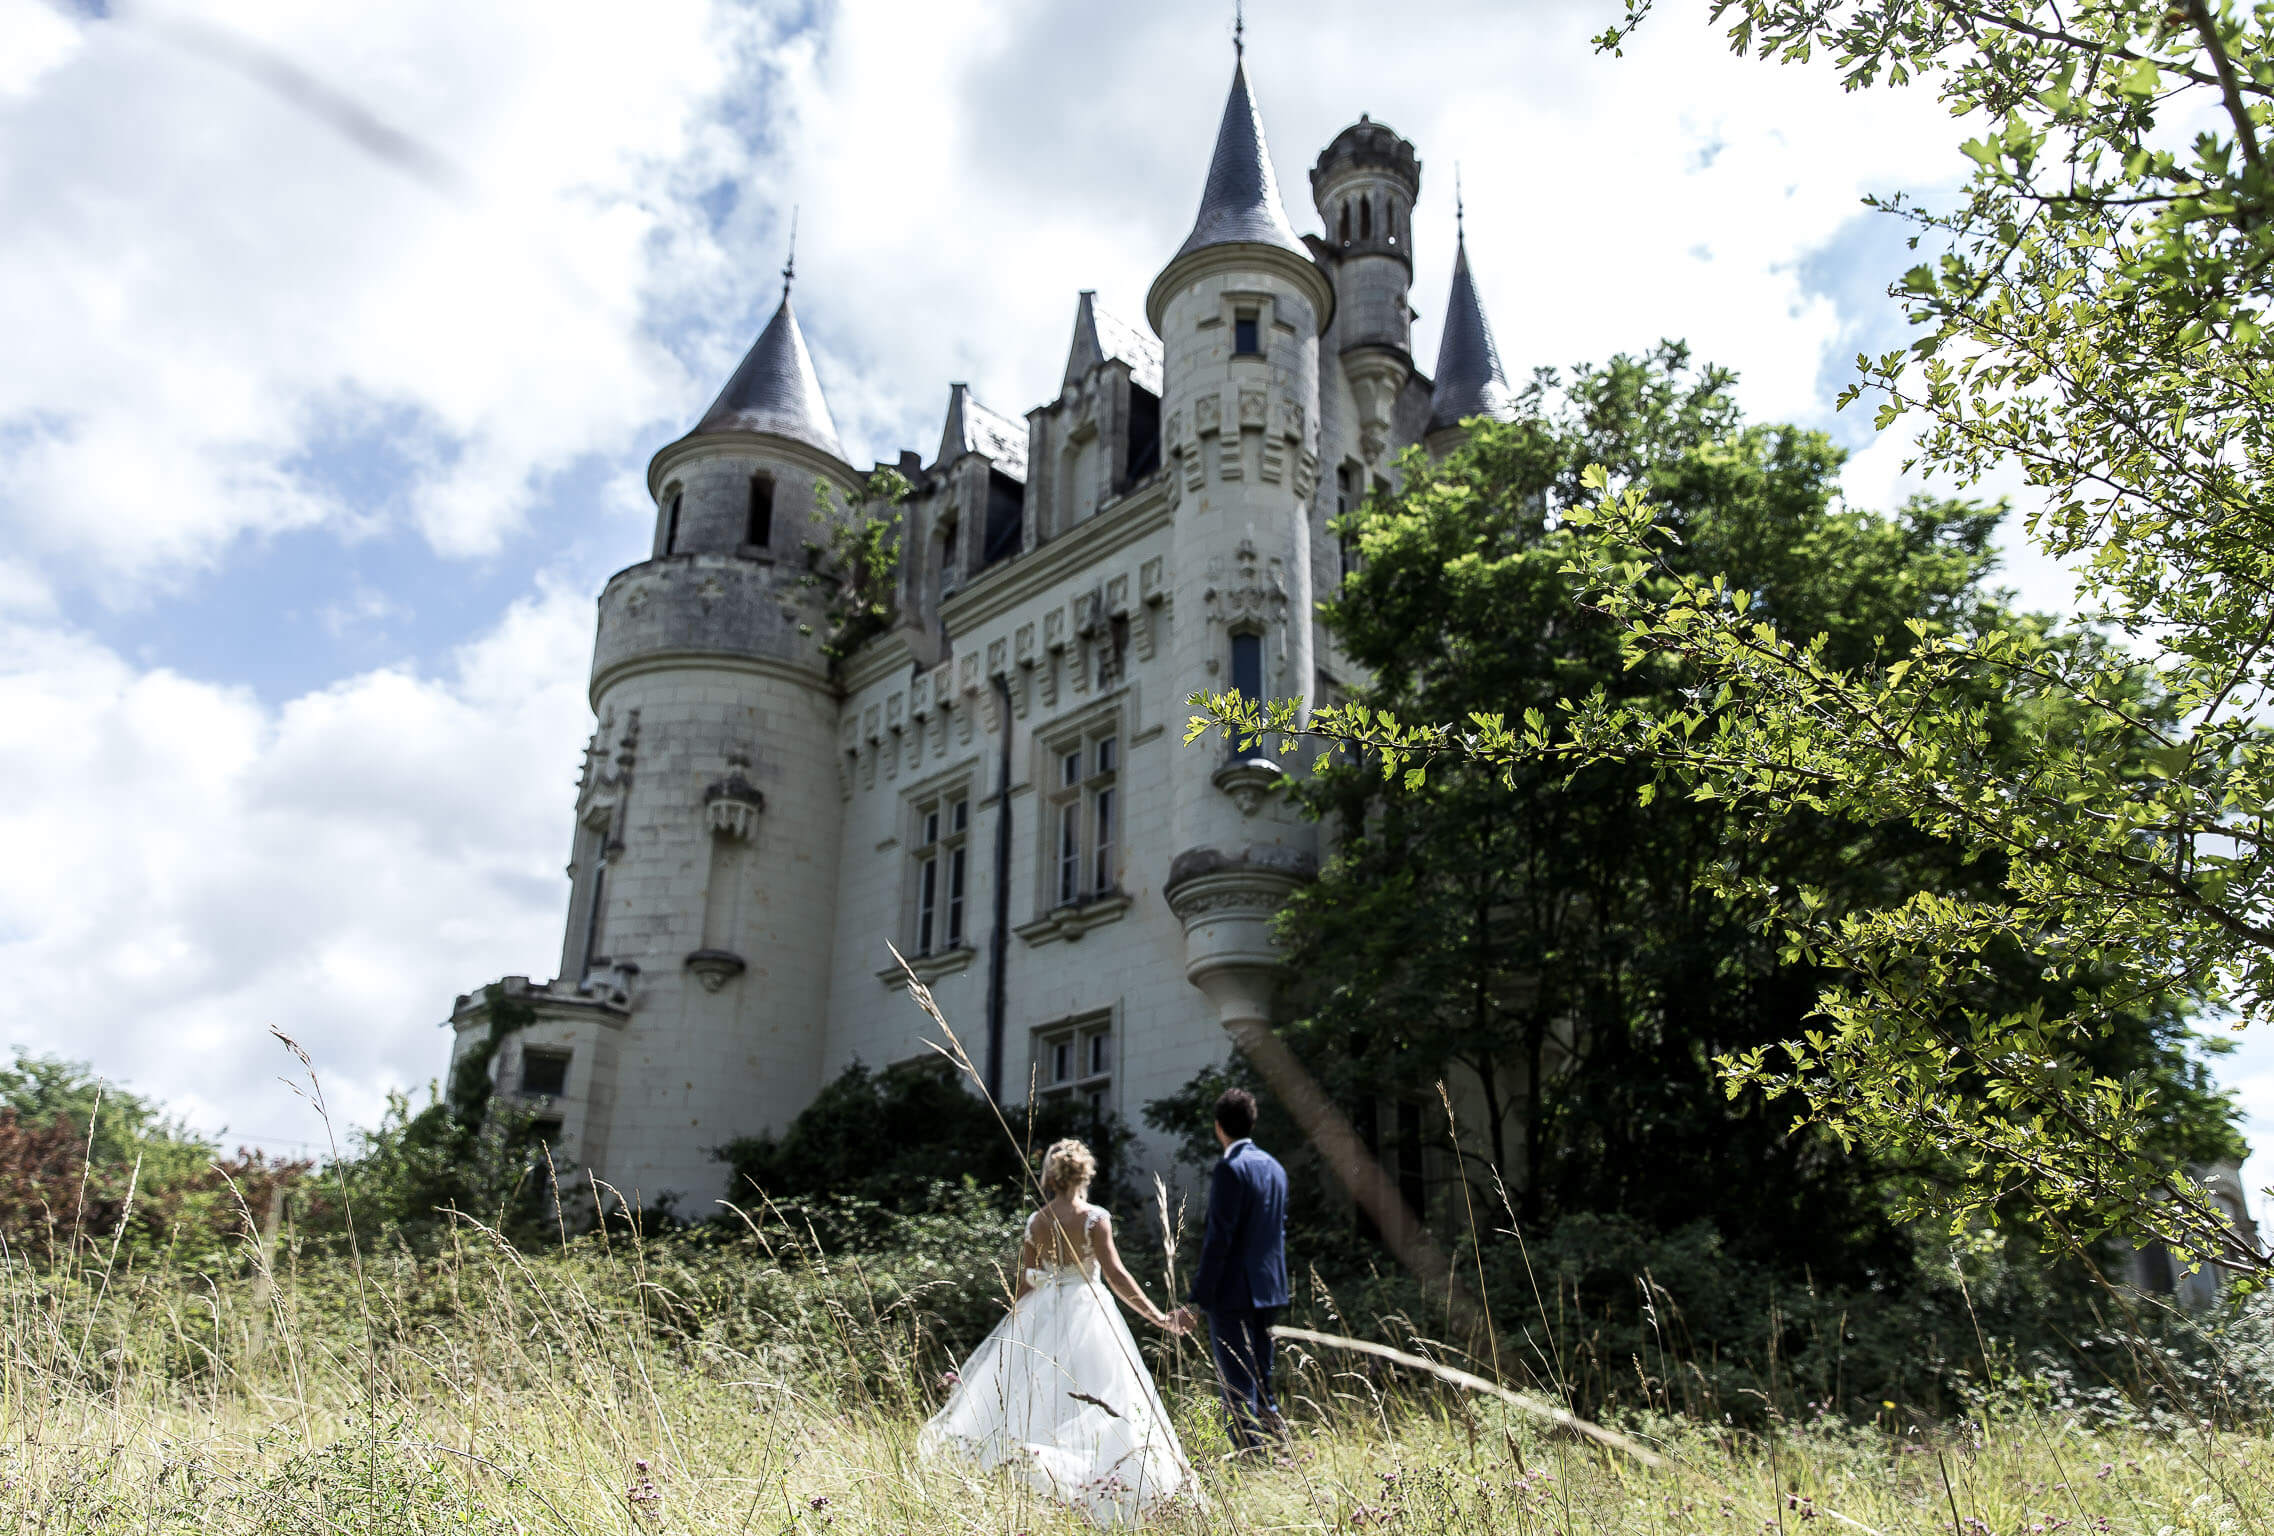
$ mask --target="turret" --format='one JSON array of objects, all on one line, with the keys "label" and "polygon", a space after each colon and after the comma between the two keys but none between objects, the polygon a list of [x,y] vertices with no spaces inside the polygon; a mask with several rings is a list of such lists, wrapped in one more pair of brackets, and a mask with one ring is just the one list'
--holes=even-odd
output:
[{"label": "turret", "polygon": [[1460,423],[1477,415],[1507,419],[1515,404],[1474,282],[1465,248],[1465,231],[1457,215],[1456,257],[1444,320],[1425,444],[1430,454],[1441,455],[1459,444],[1465,434]]},{"label": "turret", "polygon": [[1413,144],[1364,114],[1326,146],[1310,174],[1314,199],[1323,222],[1336,293],[1335,342],[1357,406],[1359,450],[1368,464],[1379,464],[1391,440],[1396,401],[1412,373],[1410,287],[1412,279],[1411,212],[1418,195],[1421,168]]},{"label": "turret", "polygon": [[[1288,224],[1243,65],[1236,66],[1193,231],[1151,286],[1146,311],[1164,346],[1163,440],[1173,479],[1174,671],[1182,686],[1308,703],[1314,687],[1310,505],[1317,474],[1321,336],[1334,313],[1335,287]],[[1314,866],[1314,830],[1274,791],[1280,768],[1253,744],[1225,758],[1191,751],[1175,758],[1172,800],[1175,853],[1165,895],[1185,929],[1187,976],[1207,994],[1227,1028],[1244,1028],[1266,1016],[1279,965],[1268,929],[1270,914]]]},{"label": "turret", "polygon": [[815,639],[804,548],[826,536],[818,482],[840,506],[858,492],[788,294],[787,269],[782,300],[750,351],[692,430],[655,454],[647,479],[658,506],[652,557],[615,574],[603,591],[589,697],[600,724],[579,797],[560,991],[609,999],[624,1016],[600,1037],[576,1161],[604,1170],[625,1196],[651,1202],[671,1190],[697,1210],[723,1189],[723,1171],[704,1149],[783,1126],[818,1090],[829,979],[812,957],[830,952],[839,834],[837,707],[828,664]]}]

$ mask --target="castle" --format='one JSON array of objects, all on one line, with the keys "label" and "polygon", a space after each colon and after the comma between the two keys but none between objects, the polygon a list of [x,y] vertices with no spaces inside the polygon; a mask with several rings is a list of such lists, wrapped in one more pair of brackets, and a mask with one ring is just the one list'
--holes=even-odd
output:
[{"label": "castle", "polygon": [[[657,509],[652,555],[616,574],[602,591],[589,697],[597,720],[578,793],[560,977],[501,983],[535,1012],[492,1058],[497,1091],[533,1102],[564,1157],[639,1205],[669,1195],[694,1216],[726,1189],[713,1149],[738,1136],[783,1128],[842,1068],[933,1059],[887,941],[909,956],[1001,1101],[1066,1096],[1127,1118],[1230,1054],[1228,1032],[1266,1018],[1279,969],[1268,919],[1318,864],[1320,830],[1284,802],[1275,758],[1183,743],[1187,696],[1198,690],[1329,701],[1354,680],[1314,607],[1352,560],[1331,520],[1393,477],[1402,448],[1456,443],[1464,419],[1507,411],[1510,396],[1458,238],[1435,377],[1418,373],[1411,354],[1412,212],[1422,173],[1413,144],[1363,116],[1329,143],[1310,173],[1324,236],[1296,234],[1284,210],[1242,62],[1236,66],[1194,227],[1149,288],[1145,333],[1080,296],[1060,394],[1015,419],[952,384],[935,459],[904,452],[896,622],[840,658],[825,653],[805,551],[860,502],[866,476],[847,460],[788,295],[694,430],[658,451],[647,476]],[[489,1039],[488,988],[459,998],[451,1020],[458,1054]]]}]

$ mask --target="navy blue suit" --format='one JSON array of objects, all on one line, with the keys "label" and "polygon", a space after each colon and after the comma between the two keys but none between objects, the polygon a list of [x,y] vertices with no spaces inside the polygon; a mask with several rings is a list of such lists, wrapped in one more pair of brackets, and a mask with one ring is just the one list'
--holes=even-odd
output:
[{"label": "navy blue suit", "polygon": [[1283,1166],[1247,1138],[1232,1143],[1212,1170],[1205,1232],[1189,1300],[1208,1314],[1215,1357],[1226,1398],[1233,1443],[1243,1449],[1256,1445],[1259,1426],[1277,1424],[1279,1415],[1272,1389],[1273,1345],[1269,1329],[1290,1299],[1284,1248],[1287,1182]]}]

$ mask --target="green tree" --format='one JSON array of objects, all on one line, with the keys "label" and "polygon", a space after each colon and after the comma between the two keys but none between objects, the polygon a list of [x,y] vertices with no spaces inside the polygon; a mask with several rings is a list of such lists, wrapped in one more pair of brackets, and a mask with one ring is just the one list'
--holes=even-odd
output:
[{"label": "green tree", "polygon": [[[2268,307],[2274,248],[2262,138],[2274,100],[2273,14],[2194,1],[1991,6],[1956,0],[1717,0],[1736,50],[1791,64],[1827,59],[1851,88],[1927,83],[1972,127],[1965,193],[1948,209],[1885,198],[1926,256],[1895,292],[1921,336],[1910,348],[1858,362],[1882,426],[1914,426],[1920,463],[1965,481],[1996,465],[2019,465],[2042,496],[2030,535],[2080,573],[2087,631],[1925,624],[1866,658],[1837,654],[1806,621],[1765,604],[1743,565],[1708,570],[1681,550],[1678,521],[1609,465],[1567,511],[1570,573],[1635,663],[1677,658],[1696,680],[1682,700],[1639,703],[1603,689],[1527,714],[1518,700],[1420,721],[1347,711],[1300,723],[1283,707],[1268,722],[1375,749],[1394,773],[1449,756],[1496,766],[1647,763],[1653,784],[1738,811],[1755,837],[1787,836],[1799,821],[1863,828],[1901,821],[1985,864],[1995,881],[1959,894],[1910,884],[1863,903],[1733,870],[1715,888],[1761,913],[1784,946],[1827,970],[1816,1026],[1725,1061],[1733,1085],[1755,1085],[1841,1137],[1896,1159],[1950,1152],[1964,1175],[1932,1204],[1954,1220],[2016,1199],[2079,1235],[2116,1225],[2235,1269],[2267,1265],[2164,1157],[2156,1132],[2171,1110],[2152,1075],[2101,1070],[2094,1044],[2159,1010],[2201,1004],[2255,1023],[2274,1005],[2274,843],[2265,818],[2274,754],[2264,716],[2274,663]],[[2038,961],[2061,986],[2015,1010],[1986,989],[2002,956]],[[1207,714],[1253,730],[1256,713],[1219,700]],[[2004,704],[2018,738],[2001,738],[1992,703]],[[1617,48],[1647,3],[1602,39]]]},{"label": "green tree", "polygon": [[[1346,760],[1329,762],[1299,793],[1342,831],[1334,858],[1281,919],[1296,984],[1290,1042],[1362,1125],[1378,1100],[1423,1105],[1441,1137],[1433,1084],[1444,1078],[1462,1100],[1467,1157],[1504,1173],[1527,1224],[1579,1212],[1616,1213],[1665,1232],[1702,1217],[1759,1257],[1806,1252],[1818,1275],[1854,1277],[1908,1261],[1885,1182],[1933,1190],[1954,1177],[1947,1159],[1923,1146],[1905,1157],[1841,1156],[1822,1134],[1790,1134],[1786,1117],[1723,1091],[1712,1064],[1804,1032],[1824,977],[1808,955],[1788,953],[1737,889],[1808,885],[1851,907],[1919,888],[1961,898],[1995,882],[1995,869],[1896,817],[1865,825],[1800,815],[1762,839],[1726,801],[1653,795],[1653,766],[1633,760],[1446,762],[1411,780]],[[1622,655],[1620,627],[1582,605],[1556,511],[1580,497],[1589,464],[1615,464],[1677,530],[1680,569],[1746,571],[1762,605],[1819,635],[1833,664],[1864,664],[1909,626],[2037,634],[1987,583],[1996,507],[1919,498],[1890,516],[1844,508],[1837,492],[1842,456],[1821,433],[1743,422],[1724,370],[1692,367],[1679,345],[1535,384],[1519,421],[1479,425],[1468,445],[1355,516],[1367,560],[1323,608],[1348,655],[1372,674],[1358,707],[1435,720],[1586,695],[1644,714],[1681,709],[1698,681],[1683,657]],[[2210,1089],[2176,998],[2133,1013],[2090,1050],[2097,1071],[2142,1074],[2164,1109],[2150,1147],[2167,1165],[2235,1151],[2226,1102]],[[1983,994],[2008,1012],[2059,998],[2035,961],[2010,949],[1985,962]],[[2024,738],[2026,704],[1984,698],[1984,728],[2005,751]]]}]

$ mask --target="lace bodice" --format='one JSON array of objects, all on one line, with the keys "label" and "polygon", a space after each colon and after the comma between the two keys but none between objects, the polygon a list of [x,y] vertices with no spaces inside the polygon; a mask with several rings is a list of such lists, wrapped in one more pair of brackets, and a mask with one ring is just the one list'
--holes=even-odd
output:
[{"label": "lace bodice", "polygon": [[1085,1214],[1078,1228],[1054,1222],[1047,1210],[1035,1212],[1026,1225],[1025,1236],[1037,1253],[1036,1263],[1026,1271],[1029,1283],[1036,1286],[1068,1280],[1096,1280],[1100,1273],[1095,1251],[1096,1230],[1105,1216],[1101,1209],[1093,1207]]}]

